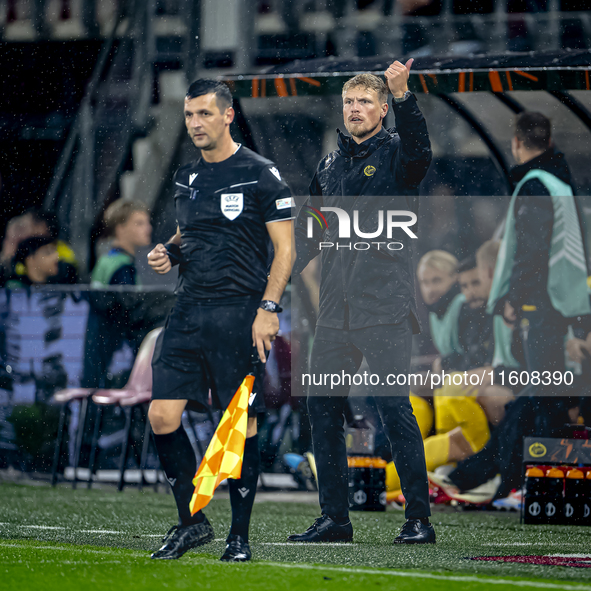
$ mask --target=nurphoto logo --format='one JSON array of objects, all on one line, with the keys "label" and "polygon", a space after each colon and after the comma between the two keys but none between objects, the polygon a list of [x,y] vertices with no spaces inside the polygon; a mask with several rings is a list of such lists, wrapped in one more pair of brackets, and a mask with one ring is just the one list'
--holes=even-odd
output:
[{"label": "nurphoto logo", "polygon": [[373,246],[379,250],[383,248],[390,250],[402,250],[404,246],[403,242],[393,241],[395,242],[377,241],[368,242],[366,241],[383,237],[384,231],[386,240],[392,240],[394,229],[400,229],[411,239],[419,238],[411,229],[417,222],[417,215],[411,211],[401,210],[378,210],[377,215],[377,229],[368,232],[360,230],[360,216],[358,210],[352,211],[353,217],[352,224],[350,213],[339,207],[321,207],[320,210],[310,207],[306,207],[307,218],[307,238],[313,238],[315,222],[319,225],[322,232],[328,229],[328,224],[323,212],[331,212],[336,214],[338,222],[338,239],[351,239],[352,235],[363,240],[361,241],[344,243],[327,241],[319,243],[319,250],[331,248],[341,249],[368,250]]}]

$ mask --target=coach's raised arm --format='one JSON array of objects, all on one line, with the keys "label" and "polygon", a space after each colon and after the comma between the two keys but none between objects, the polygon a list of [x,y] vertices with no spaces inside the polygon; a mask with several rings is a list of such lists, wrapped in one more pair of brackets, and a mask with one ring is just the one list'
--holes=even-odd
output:
[{"label": "coach's raised arm", "polygon": [[398,61],[393,62],[385,72],[388,87],[393,97],[392,105],[396,121],[396,128],[400,141],[399,149],[394,155],[393,172],[401,184],[408,186],[417,187],[424,177],[431,162],[432,156],[430,142],[425,119],[419,108],[415,97],[408,89],[408,81],[412,64],[414,60],[410,58],[405,65]]}]

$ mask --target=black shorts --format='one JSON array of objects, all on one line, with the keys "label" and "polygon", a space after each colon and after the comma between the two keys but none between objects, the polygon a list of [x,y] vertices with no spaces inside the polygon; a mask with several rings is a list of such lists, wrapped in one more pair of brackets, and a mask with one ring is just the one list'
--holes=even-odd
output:
[{"label": "black shorts", "polygon": [[188,399],[188,408],[202,413],[209,408],[217,410],[225,410],[246,375],[254,370],[255,380],[253,391],[256,395],[249,409],[249,416],[255,416],[259,412],[264,412],[263,388],[264,364],[252,362],[259,359],[252,344],[252,326],[261,298],[246,297],[231,303],[177,301],[167,320],[165,328],[158,337],[152,362],[153,376],[152,399],[159,400]]}]

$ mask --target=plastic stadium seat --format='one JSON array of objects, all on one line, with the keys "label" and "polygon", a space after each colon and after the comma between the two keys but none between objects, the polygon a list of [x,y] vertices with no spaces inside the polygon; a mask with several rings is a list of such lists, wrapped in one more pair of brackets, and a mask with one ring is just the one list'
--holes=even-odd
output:
[{"label": "plastic stadium seat", "polygon": [[96,390],[95,388],[71,388],[61,390],[55,393],[53,397],[54,402],[62,404],[60,414],[52,468],[52,485],[55,486],[57,479],[57,473],[59,465],[60,453],[63,442],[65,431],[65,421],[68,404],[74,401],[81,401],[80,413],[76,433],[74,452],[74,474],[73,487],[76,488],[77,478],[77,472],[80,456],[88,406],[88,400]]},{"label": "plastic stadium seat", "polygon": [[[130,443],[133,412],[134,407],[148,403],[151,399],[152,379],[151,363],[157,338],[163,328],[158,328],[153,330],[144,338],[137,355],[127,383],[123,389],[72,388],[61,390],[54,395],[53,400],[63,405],[60,414],[58,433],[56,440],[52,472],[52,485],[56,484],[61,449],[64,437],[66,408],[71,401],[81,400],[81,408],[76,437],[74,456],[74,474],[73,487],[76,488],[78,468],[89,399],[97,405],[97,414],[91,448],[89,467],[90,473],[88,487],[92,485],[93,471],[102,419],[102,408],[107,405],[119,405],[125,409],[126,421],[125,429],[126,435],[122,451],[120,475],[118,489],[123,490],[123,477]],[[143,469],[148,450],[149,436],[149,423],[146,412],[146,423],[139,470]]]},{"label": "plastic stadium seat", "polygon": [[[123,389],[97,389],[91,398],[97,406],[97,416],[91,446],[88,488],[92,483],[94,466],[102,422],[102,410],[105,406],[118,405],[124,409],[126,419],[125,424],[125,438],[122,446],[120,472],[118,488],[121,492],[124,485],[124,475],[131,438],[134,407],[145,405],[150,402],[152,391],[152,372],[151,363],[157,338],[162,330],[161,327],[150,332],[145,338],[140,347],[127,383]],[[150,427],[146,408],[144,413],[145,423],[142,450],[140,458],[140,490],[144,481],[143,472],[148,451]]]}]

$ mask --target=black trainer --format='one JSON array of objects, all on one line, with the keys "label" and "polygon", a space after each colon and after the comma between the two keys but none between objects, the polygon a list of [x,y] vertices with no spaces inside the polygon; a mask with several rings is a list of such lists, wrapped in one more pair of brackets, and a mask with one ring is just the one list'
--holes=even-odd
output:
[{"label": "black trainer", "polygon": [[227,539],[227,543],[225,551],[220,560],[228,562],[245,562],[251,560],[251,551],[248,543],[239,535],[230,534]]},{"label": "black trainer", "polygon": [[169,531],[164,538],[162,547],[151,555],[151,559],[159,559],[170,560],[179,558],[192,548],[198,547],[213,541],[214,537],[214,530],[206,517],[204,521],[193,525],[183,526],[173,526]]},{"label": "black trainer", "polygon": [[351,542],[353,539],[353,529],[350,521],[342,525],[336,523],[329,517],[324,515],[319,518],[304,532],[300,534],[295,534],[288,536],[287,540],[291,542],[307,542],[311,543],[326,542]]},{"label": "black trainer", "polygon": [[431,523],[423,524],[420,519],[408,519],[402,527],[399,535],[394,540],[394,544],[434,544],[436,541],[435,531]]}]

